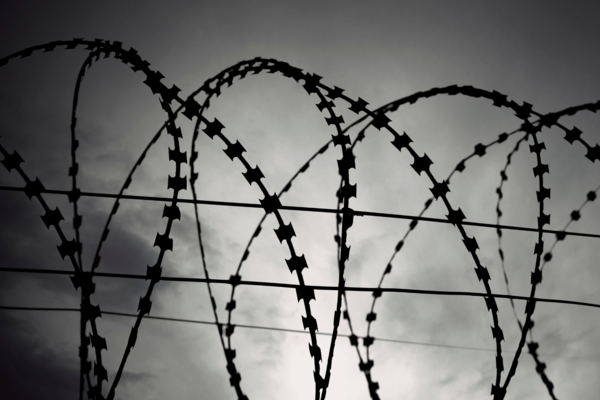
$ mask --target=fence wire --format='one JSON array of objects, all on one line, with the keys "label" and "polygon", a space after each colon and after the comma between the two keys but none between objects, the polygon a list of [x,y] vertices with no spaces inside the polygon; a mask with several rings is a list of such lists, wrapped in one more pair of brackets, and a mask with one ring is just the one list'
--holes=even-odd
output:
[{"label": "fence wire", "polygon": [[[337,337],[346,336],[355,348],[371,399],[379,400],[379,385],[373,373],[375,363],[369,350],[376,338],[369,333],[377,318],[376,303],[383,293],[398,292],[415,294],[476,296],[484,299],[492,321],[491,333],[495,346],[495,376],[491,385],[493,400],[504,400],[525,344],[536,365],[536,370],[552,399],[556,399],[553,382],[545,371],[547,365],[540,360],[539,343],[532,339],[533,316],[537,302],[549,302],[595,307],[599,304],[536,297],[544,268],[552,259],[557,244],[568,236],[600,238],[598,234],[567,231],[568,226],[580,219],[583,207],[596,199],[599,188],[588,192],[582,205],[570,214],[570,220],[562,230],[543,229],[550,221],[545,202],[552,195],[543,175],[550,172],[542,157],[545,145],[540,134],[546,128],[554,127],[563,132],[566,142],[586,148],[585,157],[593,163],[600,159],[600,144],[591,145],[581,137],[582,131],[575,127],[568,128],[559,122],[561,118],[585,111],[598,112],[600,102],[589,103],[548,114],[540,114],[528,103],[519,104],[501,93],[468,86],[455,85],[419,92],[377,108],[370,108],[364,99],[347,96],[341,88],[324,84],[321,77],[274,59],[258,58],[237,63],[208,80],[186,99],[180,98],[178,86],[167,87],[161,80],[165,77],[131,48],[126,51],[118,41],[73,39],[34,46],[0,59],[0,67],[35,53],[71,49],[82,49],[89,52],[77,76],[71,116],[71,165],[69,171],[71,191],[47,190],[39,179],[32,180],[22,167],[24,161],[16,150],[10,152],[1,144],[2,163],[8,172],[16,172],[24,183],[23,187],[0,187],[4,191],[22,191],[30,200],[35,197],[45,211],[41,219],[47,228],[53,227],[61,243],[58,248],[61,257],[68,259],[73,269],[69,274],[74,287],[81,294],[80,349],[80,384],[79,399],[83,399],[86,385],[88,398],[113,400],[129,357],[135,345],[143,319],[150,318],[153,290],[160,281],[190,281],[206,283],[209,292],[214,319],[211,323],[217,327],[230,382],[239,400],[249,399],[242,386],[242,373],[236,365],[232,339],[237,325],[231,322],[236,307],[235,288],[242,285],[276,286],[294,289],[304,311],[302,323],[309,336],[309,354],[313,361],[314,400],[325,400],[330,381]],[[209,120],[203,115],[210,108],[210,100],[240,80],[260,73],[279,74],[294,81],[308,94],[318,99],[317,108],[334,134],[291,178],[278,193],[269,187],[259,166],[253,167],[244,155],[247,149],[238,141],[232,142],[224,132],[225,126],[217,119]],[[144,84],[158,97],[165,116],[165,122],[140,155],[117,194],[82,192],[78,185],[77,138],[77,109],[80,90],[85,74],[100,57],[113,59],[142,74]],[[441,180],[430,169],[433,162],[427,154],[419,155],[413,147],[411,137],[405,132],[399,133],[391,125],[389,115],[405,105],[442,95],[488,100],[495,107],[512,111],[520,122],[520,127],[508,133],[502,133],[491,143],[480,143]],[[455,226],[473,262],[475,274],[484,292],[448,292],[383,287],[384,280],[392,271],[394,258],[401,252],[408,238],[421,221],[451,224]],[[357,185],[351,184],[350,174],[356,168],[355,151],[367,134],[376,130],[388,133],[396,150],[412,157],[412,170],[431,184],[431,195],[418,215],[389,214],[355,210],[350,207],[351,200],[357,196]],[[122,200],[166,202],[161,217],[166,219],[164,230],[157,232],[153,245],[159,248],[159,254],[144,276],[100,273],[102,247],[109,234],[112,220]],[[204,252],[201,218],[197,207],[202,204],[259,208],[265,213],[248,242],[234,274],[227,280],[211,279]],[[537,235],[534,253],[536,257],[528,296],[501,295],[492,292],[489,271],[480,261],[478,240],[464,229],[467,225],[497,229],[498,252],[504,263],[502,230],[530,231]],[[412,222],[393,250],[376,288],[348,288],[345,283],[346,266],[350,256],[348,235],[355,218],[363,216],[408,219]],[[114,379],[110,383],[102,355],[108,346],[96,321],[104,312],[93,301],[96,278],[107,276],[149,280],[145,294],[140,299],[137,313]],[[506,141],[511,136],[519,139],[507,158],[497,190],[496,225],[469,221],[462,210],[452,205],[447,196],[453,176],[464,171],[473,159],[485,157],[490,148]],[[337,286],[306,285],[304,272],[310,265],[291,240],[296,234],[293,226],[281,214],[282,209],[336,214]],[[196,147],[200,131],[225,145],[224,153],[232,162],[236,160],[244,167],[243,175],[249,185],[255,185],[263,195],[258,204],[198,200],[195,184],[198,177],[198,152]],[[512,157],[526,145],[535,159],[536,194],[538,207],[537,228],[501,225],[503,191]],[[290,190],[296,179],[311,166],[311,162],[330,149],[337,149],[341,157],[337,162],[339,178],[336,209],[283,206],[279,198]],[[241,271],[254,241],[260,234],[267,214],[277,221],[276,238],[292,255],[285,262],[298,281],[295,285],[242,281]],[[177,278],[163,276],[163,261],[166,251],[173,251],[172,226],[182,217],[179,204],[192,203],[195,213],[195,225],[205,278]],[[167,190],[174,190],[169,197],[138,196],[124,194],[132,182],[134,174],[162,133],[166,133],[173,145],[168,150],[168,158],[175,166],[168,176]],[[113,198],[114,202],[89,268],[84,268],[81,256],[82,247],[80,231],[83,221],[78,205],[82,196]],[[323,354],[318,342],[318,327],[314,312],[315,289],[336,291],[336,304],[327,354]],[[497,298],[510,299],[520,331],[520,338],[512,361],[505,371],[503,346],[504,336],[498,317]],[[346,294],[351,291],[363,291],[372,293],[372,305],[366,317],[368,324],[367,335],[357,335],[354,330]],[[68,239],[60,225],[64,218],[58,208],[50,208],[46,194],[66,195],[73,207],[74,239]],[[220,322],[211,284],[225,283],[231,286],[230,298],[226,305],[227,322]],[[194,123],[189,158],[182,145],[183,133],[175,121],[180,113]],[[442,203],[447,212],[446,219],[424,217],[425,213],[434,202]],[[357,120],[347,125],[337,107],[346,107],[359,116]],[[516,315],[514,299],[527,301],[523,320]],[[352,141],[348,131],[362,122],[367,123]],[[547,252],[543,236],[546,232],[556,236]],[[39,273],[43,271],[1,267],[1,271]],[[347,323],[351,335],[341,335],[339,330],[342,319]],[[510,280],[503,263],[504,281],[510,294]],[[181,193],[189,188],[193,199],[180,198]],[[66,271],[46,270],[42,273],[64,274]],[[182,172],[185,164],[189,167],[189,177]],[[103,382],[110,386],[103,392]],[[19,306],[3,306],[5,310]]]}]

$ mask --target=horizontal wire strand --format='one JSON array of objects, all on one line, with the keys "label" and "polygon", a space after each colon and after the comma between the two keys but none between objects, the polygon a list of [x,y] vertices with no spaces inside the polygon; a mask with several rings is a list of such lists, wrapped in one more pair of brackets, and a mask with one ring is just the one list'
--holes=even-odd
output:
[{"label": "horizontal wire strand", "polygon": [[[452,345],[440,343],[424,342],[374,337],[372,340],[391,343],[443,348],[461,350],[465,350],[489,352],[495,352],[495,349],[468,346]],[[6,306],[0,305],[0,310],[29,311],[45,311],[68,312],[81,312],[79,308],[36,307],[24,307]],[[274,331],[287,333],[310,334],[307,331],[294,329],[267,326],[240,324],[234,324],[235,327],[251,329]],[[171,322],[177,322],[216,326],[218,323],[210,321],[187,319],[147,315],[143,318]],[[588,357],[574,357],[544,354],[540,356],[563,359],[570,359],[595,361],[599,360]],[[136,314],[102,310],[102,314],[127,317],[137,317]],[[317,335],[328,336],[333,335],[329,332],[317,332]],[[352,335],[338,333],[338,336],[349,338]],[[515,351],[505,351],[514,355]],[[365,337],[357,336],[360,340]]]},{"label": "horizontal wire strand", "polygon": [[[541,229],[519,226],[494,224],[462,220],[460,224],[472,226],[497,229],[547,233],[548,234],[559,234],[569,236],[574,236],[596,238],[600,238],[600,234],[585,233],[568,231]],[[414,220],[437,223],[452,224],[452,222],[446,219],[391,213],[384,213],[356,210],[350,210],[353,215],[359,217],[363,216],[384,218]],[[131,200],[166,202],[173,201],[169,198],[153,196],[121,195],[108,193],[88,192],[78,192],[79,195],[84,197],[115,198]],[[178,199],[178,203],[193,204],[202,204],[206,205],[264,209],[263,204],[206,200]],[[341,210],[326,208],[294,206],[289,206],[281,205],[276,208],[282,210],[338,214],[342,214],[346,211]],[[61,195],[69,195],[73,191],[44,189],[39,191],[43,193]],[[0,190],[21,192],[25,190],[25,187],[0,186]]]},{"label": "horizontal wire strand", "polygon": [[[366,292],[399,293],[448,296],[483,297],[486,298],[490,297],[526,301],[532,300],[537,302],[563,304],[589,307],[594,308],[600,308],[600,304],[569,300],[544,298],[513,295],[499,294],[493,294],[489,295],[486,293],[463,291],[445,291],[418,289],[396,288],[358,287],[344,287],[320,285],[302,285],[260,281],[247,281],[241,280],[233,282],[228,279],[215,279],[180,277],[169,277],[161,276],[161,281],[220,284],[254,286],[283,288],[294,289],[304,288],[323,291],[336,291],[343,290],[347,292]],[[72,271],[62,270],[0,267],[0,272],[35,273],[40,274],[73,275]],[[113,278],[147,280],[145,275],[94,272],[92,276]]]}]

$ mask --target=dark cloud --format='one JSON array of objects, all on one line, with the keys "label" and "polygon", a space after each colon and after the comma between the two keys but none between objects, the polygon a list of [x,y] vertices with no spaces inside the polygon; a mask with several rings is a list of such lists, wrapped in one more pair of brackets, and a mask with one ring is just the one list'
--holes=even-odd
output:
[{"label": "dark cloud", "polygon": [[[77,395],[79,386],[79,373],[74,351],[69,355],[56,348],[50,347],[51,343],[46,338],[42,330],[26,318],[18,318],[14,311],[4,311],[0,312],[0,338],[2,357],[2,363],[0,363],[0,390],[6,398],[26,400],[44,398],[72,398]],[[57,320],[65,320],[58,316]]]}]

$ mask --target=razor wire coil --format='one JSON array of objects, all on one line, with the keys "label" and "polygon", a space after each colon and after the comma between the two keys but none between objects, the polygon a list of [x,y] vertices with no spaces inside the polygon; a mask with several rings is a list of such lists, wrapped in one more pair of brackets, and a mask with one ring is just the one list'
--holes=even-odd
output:
[{"label": "razor wire coil", "polygon": [[[591,145],[581,138],[582,132],[575,127],[569,129],[559,122],[560,118],[584,111],[597,112],[600,102],[590,103],[543,115],[537,112],[527,103],[519,104],[500,93],[467,86],[454,85],[416,93],[372,110],[366,101],[345,96],[343,88],[325,86],[321,77],[277,60],[260,58],[238,63],[208,80],[185,100],[179,97],[180,89],[174,85],[170,88],[160,81],[165,77],[154,69],[132,48],[124,50],[120,42],[75,39],[68,41],[58,41],[28,48],[0,60],[0,67],[15,59],[27,57],[38,51],[54,51],[61,47],[68,49],[85,48],[89,53],[77,77],[71,117],[71,190],[68,195],[73,207],[74,239],[68,241],[59,224],[63,218],[58,208],[51,209],[42,195],[47,192],[39,179],[32,180],[20,166],[24,161],[15,150],[10,154],[0,143],[3,164],[8,171],[16,170],[26,184],[23,190],[29,199],[36,198],[45,211],[42,219],[47,228],[54,227],[61,241],[58,249],[62,258],[68,257],[75,272],[71,279],[76,290],[81,288],[80,361],[80,399],[86,382],[90,399],[104,399],[101,384],[109,379],[102,361],[102,350],[107,350],[107,342],[99,333],[96,320],[101,315],[100,306],[90,303],[95,287],[93,279],[100,264],[102,246],[109,234],[109,228],[136,170],[164,130],[173,138],[173,148],[168,148],[168,160],[175,162],[175,173],[167,178],[167,190],[173,189],[170,205],[165,205],[162,216],[167,222],[164,233],[157,232],[154,245],[160,249],[157,261],[146,269],[146,277],[150,282],[144,296],[140,298],[138,313],[117,372],[105,399],[113,400],[128,357],[135,345],[142,319],[150,313],[152,289],[161,279],[163,258],[166,251],[173,250],[173,239],[169,237],[173,222],[182,217],[178,205],[180,191],[185,190],[189,181],[193,199],[199,248],[214,317],[232,385],[239,400],[248,400],[241,386],[242,376],[235,363],[236,351],[232,343],[235,327],[231,318],[236,307],[235,290],[242,278],[240,273],[254,240],[262,231],[262,225],[268,215],[273,214],[278,224],[275,234],[279,242],[287,247],[291,256],[285,261],[290,271],[296,274],[298,284],[295,289],[298,301],[302,301],[305,314],[301,322],[310,335],[309,352],[314,365],[315,400],[325,400],[329,384],[339,326],[342,319],[348,321],[350,344],[355,347],[371,398],[377,400],[379,385],[373,378],[374,361],[370,356],[370,347],[375,341],[370,334],[372,325],[377,319],[375,308],[386,276],[392,271],[394,259],[433,202],[441,200],[447,211],[447,220],[458,229],[464,245],[475,265],[475,273],[486,293],[485,302],[492,319],[491,330],[496,349],[496,372],[490,395],[496,400],[504,399],[510,382],[515,375],[520,354],[526,344],[551,398],[555,400],[554,385],[545,372],[545,364],[539,360],[539,343],[533,340],[532,332],[536,290],[542,279],[542,273],[558,242],[566,239],[568,226],[580,219],[583,206],[595,200],[600,187],[588,193],[583,204],[570,214],[570,220],[558,234],[549,251],[544,252],[544,225],[550,224],[550,215],[544,213],[545,200],[550,198],[550,189],[544,184],[544,174],[549,173],[549,167],[541,161],[545,145],[538,136],[544,128],[557,127],[565,133],[565,140],[572,145],[578,141],[587,151],[586,158],[593,162],[600,159],[600,145]],[[83,222],[77,205],[82,193],[77,184],[77,138],[76,133],[78,97],[85,73],[101,56],[118,60],[146,76],[143,84],[160,97],[161,106],[167,117],[164,125],[154,136],[135,163],[117,195],[106,222],[89,271],[82,269],[80,229]],[[502,143],[519,133],[523,133],[507,157],[496,192],[498,197],[496,209],[498,248],[505,283],[510,295],[509,279],[505,268],[501,226],[503,189],[511,159],[525,141],[530,141],[529,149],[535,158],[534,175],[537,179],[538,224],[534,264],[524,323],[518,317],[511,297],[511,305],[521,332],[516,354],[502,383],[504,364],[502,353],[503,332],[499,324],[498,309],[490,284],[490,275],[477,254],[479,247],[475,236],[469,236],[465,228],[467,220],[462,210],[452,206],[447,197],[453,175],[465,171],[469,159],[484,157],[490,147]],[[411,168],[421,177],[423,172],[433,186],[430,190],[432,195],[398,241],[382,273],[367,316],[367,335],[362,337],[363,356],[352,324],[345,287],[345,268],[351,252],[346,240],[356,213],[350,206],[350,199],[357,196],[357,186],[350,184],[350,173],[355,167],[354,148],[363,141],[369,128],[390,133],[394,149],[412,156]],[[328,126],[333,126],[336,133],[299,169],[279,192],[271,192],[263,181],[264,176],[257,164],[254,168],[243,154],[246,150],[239,141],[232,142],[225,133],[225,126],[216,118],[211,121],[204,116],[211,99],[236,82],[259,73],[280,74],[297,82],[308,95],[314,94],[320,99],[316,105]],[[227,323],[219,322],[217,305],[211,290],[211,280],[204,252],[196,189],[198,153],[195,146],[201,129],[211,139],[217,138],[227,147],[223,150],[232,162],[237,159],[245,169],[242,174],[250,186],[255,185],[264,197],[260,201],[264,214],[247,243],[236,270],[230,277],[231,293],[226,307]],[[310,301],[316,300],[314,289],[306,284],[302,271],[310,266],[292,243],[295,232],[291,223],[286,223],[279,211],[283,208],[279,198],[290,189],[296,178],[310,167],[311,162],[332,147],[340,147],[341,157],[337,162],[340,182],[337,192],[336,233],[338,276],[336,305],[328,355],[322,354],[317,339],[317,324]],[[420,155],[414,150],[410,136],[405,132],[400,134],[390,126],[389,113],[397,111],[401,106],[441,95],[491,99],[493,107],[510,109],[522,122],[520,128],[500,135],[488,144],[478,143],[472,152],[461,160],[444,180],[438,180],[429,169],[433,163],[427,154]],[[195,119],[189,161],[179,142],[184,136],[174,121],[179,113],[191,120]],[[335,109],[341,101],[360,118],[348,125]],[[348,130],[364,121],[368,123],[352,141]],[[92,369],[88,351],[89,344],[94,348],[94,385],[90,376]],[[182,175],[182,164],[189,164],[190,172],[188,179]],[[201,104],[194,98],[203,92],[207,95]],[[85,335],[88,321],[92,331],[89,337]],[[326,359],[325,369],[320,363]]]}]

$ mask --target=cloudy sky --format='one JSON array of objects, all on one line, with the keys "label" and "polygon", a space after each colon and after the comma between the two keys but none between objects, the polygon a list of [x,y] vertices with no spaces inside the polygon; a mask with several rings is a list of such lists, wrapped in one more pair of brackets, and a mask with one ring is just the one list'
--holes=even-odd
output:
[{"label": "cloudy sky", "polygon": [[[49,41],[75,38],[117,40],[134,49],[186,97],[207,80],[233,64],[259,56],[280,60],[323,77],[324,84],[344,88],[348,97],[365,99],[372,109],[416,92],[456,84],[495,90],[544,114],[600,99],[599,7],[584,1],[478,2],[474,1],[316,2],[149,2],[90,5],[77,2],[3,2],[0,6],[0,57]],[[381,399],[487,399],[496,372],[491,317],[482,298],[385,294],[377,304],[372,336],[373,379],[379,383]],[[0,145],[23,156],[26,174],[40,179],[46,188],[69,190],[71,106],[77,75],[87,54],[84,50],[58,50],[12,61],[0,69]],[[280,191],[292,175],[335,133],[301,85],[278,74],[258,74],[224,87],[205,115],[223,122],[228,139],[242,142],[249,164],[261,166],[269,192]],[[111,58],[93,64],[82,83],[77,116],[79,186],[83,191],[117,193],[133,165],[166,118],[157,99],[143,83],[144,77]],[[216,326],[145,320],[116,393],[120,399],[234,399]],[[79,398],[79,313],[0,310],[0,391],[15,399]],[[440,96],[404,106],[390,116],[393,129],[409,134],[419,155],[425,152],[433,162],[432,173],[441,181],[479,143],[493,142],[500,133],[517,130],[521,123],[509,110],[494,108],[489,100]],[[536,306],[534,336],[558,398],[596,399],[600,386],[598,311],[592,308],[542,303]],[[244,391],[250,399],[303,399],[315,397],[307,334],[236,328],[232,341]],[[349,203],[353,209],[417,215],[430,195],[431,181],[414,173],[408,153],[391,147],[389,133],[371,128],[355,150],[357,168],[350,175],[359,195]],[[456,227],[421,222],[395,260],[384,287],[484,292]],[[57,251],[58,235],[41,222],[42,207],[19,192],[1,191],[0,196],[0,266],[13,268],[72,269]],[[539,134],[547,147],[541,156],[551,172],[543,177],[552,197],[545,202],[551,229],[561,230],[599,182],[598,167],[587,160],[582,144],[568,145],[561,130],[553,127]],[[100,272],[142,274],[156,261],[155,234],[165,229],[161,202],[122,201],[101,254]],[[557,245],[537,293],[541,297],[600,303],[597,239],[569,237]],[[263,214],[262,210],[200,205],[199,210],[207,265],[212,277],[226,279],[234,273],[247,242]],[[517,135],[468,161],[465,171],[452,177],[448,200],[471,220],[494,223],[500,173]],[[357,217],[347,239],[352,248],[345,277],[348,286],[376,286],[396,245],[408,228],[407,220]],[[242,164],[223,155],[223,144],[202,134],[199,139],[196,190],[200,199],[257,203],[262,194],[244,180]],[[309,263],[304,275],[309,284],[336,285],[337,276],[334,215],[281,211],[295,229],[294,245]],[[243,287],[237,289],[233,323],[302,330],[303,309],[292,289]],[[78,308],[80,298],[67,277],[0,272],[0,306]],[[531,227],[537,224],[535,158],[524,144],[512,159],[503,190],[503,223]],[[340,148],[332,148],[311,163],[281,200],[286,205],[335,208]],[[205,284],[158,282],[153,295],[152,316],[215,321]],[[271,231],[278,226],[272,216],[267,219],[240,274],[245,280],[298,283],[283,261],[290,256]],[[163,261],[163,276],[204,277],[192,205],[180,205],[182,217],[173,227],[174,250]],[[337,341],[328,399],[368,399],[369,395],[355,350],[344,336]],[[169,139],[164,134],[148,153],[126,194],[170,197],[166,177],[175,170],[168,160]],[[506,231],[502,238],[511,293],[528,296],[536,233]],[[148,283],[99,277],[92,301],[106,311],[134,313]],[[80,201],[83,268],[88,270],[113,200],[84,197]],[[98,320],[99,332],[108,342],[103,361],[112,384],[134,319],[106,314]],[[508,392],[508,399],[550,398],[530,356],[523,353]],[[490,271],[492,290],[506,294],[495,229],[466,227],[479,243],[479,257]],[[356,335],[365,336],[372,295],[349,293],[348,300]],[[318,291],[312,307],[321,332],[331,332],[336,295]],[[509,301],[498,300],[505,351],[516,350],[519,332]],[[594,113],[560,119],[569,128],[577,126],[592,146],[600,141]],[[590,202],[568,230],[597,233],[598,206]],[[64,196],[44,195],[50,207],[59,207],[65,218],[61,228],[72,238],[72,206]],[[225,319],[230,287],[213,286],[220,319]],[[23,186],[20,176],[0,167],[0,186]],[[180,116],[184,150],[190,153],[192,123]],[[357,117],[339,100],[336,109],[348,124]],[[426,216],[442,218],[448,213],[443,204],[434,203]],[[329,337],[318,337],[324,355],[329,350]],[[384,342],[381,338],[423,343],[415,344]],[[525,304],[517,302],[517,314],[522,318]],[[512,353],[504,353],[506,367],[512,360]],[[547,248],[556,236],[545,235]],[[339,332],[350,333],[343,320]]]}]

